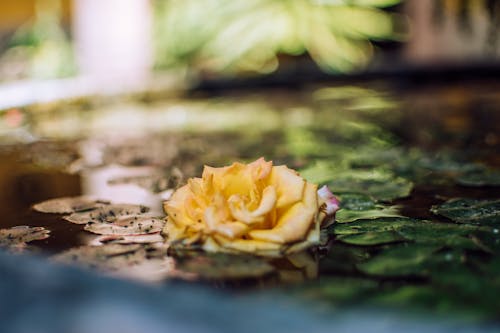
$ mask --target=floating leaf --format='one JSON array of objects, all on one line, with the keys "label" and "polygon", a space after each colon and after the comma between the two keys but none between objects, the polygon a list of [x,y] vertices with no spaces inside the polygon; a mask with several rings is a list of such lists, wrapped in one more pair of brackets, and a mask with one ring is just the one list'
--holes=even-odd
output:
[{"label": "floating leaf", "polygon": [[483,169],[473,172],[469,172],[462,175],[457,178],[457,183],[466,186],[476,187],[485,186],[500,186],[500,171],[487,169]]},{"label": "floating leaf", "polygon": [[144,234],[157,233],[161,231],[165,223],[165,219],[139,215],[125,215],[123,216],[116,216],[116,218],[110,222],[95,222],[91,221],[87,223],[84,228],[86,230],[97,234],[108,235],[139,235]]},{"label": "floating leaf", "polygon": [[342,209],[337,212],[335,218],[336,222],[341,223],[346,223],[354,221],[361,219],[371,219],[387,217],[401,217],[399,210],[399,206],[385,206],[377,205],[376,209],[368,210],[354,210]]},{"label": "floating leaf", "polygon": [[132,235],[107,235],[99,236],[95,238],[91,241],[89,245],[93,246],[97,246],[107,244],[135,244],[150,243],[163,242],[164,239],[159,232],[155,233],[144,234]]},{"label": "floating leaf", "polygon": [[445,245],[454,248],[484,250],[472,238],[474,232],[481,231],[480,227],[447,223],[438,223],[413,219],[404,217],[394,218],[365,219],[343,224],[336,224],[332,231],[337,235],[337,239],[345,243],[356,245],[362,245],[366,246],[405,241],[410,241],[425,244]]},{"label": "floating leaf", "polygon": [[484,167],[478,164],[472,163],[467,162],[460,157],[455,156],[450,153],[446,153],[435,156],[427,156],[422,158],[418,161],[418,165],[433,171],[453,173],[461,173],[474,171],[479,170]]},{"label": "floating leaf", "polygon": [[401,242],[406,240],[403,236],[395,231],[383,231],[381,232],[367,232],[358,234],[346,235],[342,235],[336,238],[338,240],[344,243],[354,245],[363,246],[367,246],[380,245],[384,244]]},{"label": "floating leaf", "polygon": [[4,229],[0,229],[0,247],[19,251],[26,247],[26,243],[36,240],[42,240],[48,238],[50,231],[42,227],[18,226],[12,228]]},{"label": "floating leaf", "polygon": [[329,185],[334,193],[355,192],[365,194],[381,201],[390,201],[399,198],[407,197],[410,193],[413,187],[413,183],[403,178],[395,177],[396,178],[382,180],[374,179],[359,179],[351,178],[339,179],[329,182]]},{"label": "floating leaf", "polygon": [[74,213],[68,216],[62,217],[68,221],[77,224],[86,224],[89,222],[112,222],[116,220],[121,216],[142,214],[148,212],[149,208],[145,206],[140,205],[128,204],[110,204],[112,205],[107,205],[88,212]]},{"label": "floating leaf", "polygon": [[435,252],[442,247],[435,245],[413,244],[402,244],[402,245],[388,248],[367,261],[357,265],[358,269],[367,274],[373,275],[390,276],[419,275],[428,273],[424,269],[423,263]]},{"label": "floating leaf", "polygon": [[456,199],[452,199],[440,205],[433,206],[431,209],[432,212],[446,217],[458,223],[462,223],[486,225],[496,225],[500,224],[500,200],[485,200],[457,198]]},{"label": "floating leaf", "polygon": [[344,193],[339,196],[340,200],[340,208],[353,211],[364,211],[373,209],[377,208],[375,202],[367,195],[355,193]]},{"label": "floating leaf", "polygon": [[35,204],[33,207],[34,210],[45,213],[57,213],[61,214],[68,213],[81,212],[91,210],[109,203],[108,201],[101,200],[86,196],[78,196],[74,197],[65,197],[52,199]]},{"label": "floating leaf", "polygon": [[345,235],[358,234],[368,232],[372,232],[393,231],[398,229],[406,225],[416,223],[419,221],[417,220],[405,217],[385,217],[383,218],[367,219],[357,220],[353,222],[348,223],[336,224],[333,228],[334,234],[339,235]]}]

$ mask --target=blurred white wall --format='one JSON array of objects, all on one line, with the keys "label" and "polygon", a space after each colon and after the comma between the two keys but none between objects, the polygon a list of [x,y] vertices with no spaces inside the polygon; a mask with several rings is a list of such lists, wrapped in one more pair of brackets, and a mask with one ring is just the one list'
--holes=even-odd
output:
[{"label": "blurred white wall", "polygon": [[149,0],[74,0],[74,11],[73,30],[76,54],[80,73],[84,76],[89,76],[99,80],[104,83],[123,84],[132,81],[140,81],[148,78],[153,62],[152,23],[152,8]]}]

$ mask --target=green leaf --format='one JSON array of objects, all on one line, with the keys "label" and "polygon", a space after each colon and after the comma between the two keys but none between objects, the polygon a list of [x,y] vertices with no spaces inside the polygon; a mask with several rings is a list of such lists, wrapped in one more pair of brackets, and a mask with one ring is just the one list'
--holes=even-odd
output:
[{"label": "green leaf", "polygon": [[332,228],[334,234],[339,235],[347,235],[358,234],[368,232],[375,232],[392,231],[396,230],[409,223],[416,223],[417,220],[405,217],[388,217],[382,218],[368,219],[358,220],[348,223],[337,224]]},{"label": "green leaf", "polygon": [[458,223],[476,224],[483,225],[496,225],[500,224],[500,200],[484,200],[461,198],[455,198],[457,199],[452,199],[440,205],[436,205],[431,208],[431,211],[436,214],[444,216]]},{"label": "green leaf", "polygon": [[487,186],[500,186],[500,171],[487,169],[486,169],[465,173],[457,178],[457,183],[461,185],[474,187]]},{"label": "green leaf", "polygon": [[397,177],[382,179],[376,179],[375,177],[371,179],[361,179],[353,177],[335,179],[328,183],[334,193],[343,193],[347,192],[351,193],[353,192],[368,195],[377,200],[382,201],[391,201],[395,199],[407,197],[410,193],[413,187],[413,183],[405,179]]},{"label": "green leaf", "polygon": [[376,209],[366,210],[354,210],[342,209],[337,212],[335,218],[336,222],[341,223],[347,223],[362,219],[373,219],[387,217],[401,217],[398,206],[383,206],[377,205]]},{"label": "green leaf", "polygon": [[415,244],[404,244],[402,245],[388,248],[368,261],[361,263],[357,265],[358,269],[365,273],[370,275],[393,276],[418,275],[423,275],[427,274],[424,269],[424,265],[423,265],[428,258],[442,246],[435,245]]},{"label": "green leaf", "polygon": [[362,246],[369,246],[400,242],[406,240],[405,238],[395,231],[384,231],[380,232],[369,232],[358,234],[345,235],[341,235],[336,239],[342,242],[348,244]]},{"label": "green leaf", "polygon": [[370,210],[376,208],[375,202],[367,195],[363,194],[351,193],[346,193],[339,195],[340,203],[340,208],[353,211],[363,211]]},{"label": "green leaf", "polygon": [[433,171],[452,173],[458,173],[469,172],[482,169],[482,165],[472,163],[465,161],[460,157],[448,152],[433,156],[428,156],[421,159],[418,164],[420,166]]}]

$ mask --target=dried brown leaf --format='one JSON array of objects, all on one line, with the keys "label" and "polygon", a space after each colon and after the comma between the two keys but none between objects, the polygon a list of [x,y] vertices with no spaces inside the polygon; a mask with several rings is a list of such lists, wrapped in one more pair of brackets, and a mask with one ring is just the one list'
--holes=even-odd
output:
[{"label": "dried brown leaf", "polygon": [[165,223],[164,219],[149,216],[133,215],[126,216],[120,216],[111,222],[90,222],[83,228],[86,230],[97,234],[108,235],[141,235],[153,233],[157,233],[161,231]]},{"label": "dried brown leaf", "polygon": [[77,224],[85,224],[91,222],[106,222],[110,223],[115,221],[123,216],[133,215],[137,215],[145,213],[149,211],[149,208],[145,206],[132,204],[112,204],[100,207],[88,212],[84,212],[74,213],[68,216],[62,217],[68,221]]},{"label": "dried brown leaf", "polygon": [[76,196],[74,197],[65,197],[52,199],[35,204],[33,207],[34,210],[45,213],[60,213],[58,214],[69,213],[82,212],[92,210],[102,206],[110,203],[107,201],[101,200],[86,196]]}]

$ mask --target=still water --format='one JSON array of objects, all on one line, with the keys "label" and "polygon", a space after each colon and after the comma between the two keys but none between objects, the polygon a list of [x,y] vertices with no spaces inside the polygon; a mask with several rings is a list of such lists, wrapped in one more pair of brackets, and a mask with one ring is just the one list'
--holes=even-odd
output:
[{"label": "still water", "polygon": [[[116,99],[94,98],[6,110],[1,113],[0,180],[0,228],[23,225],[43,227],[50,230],[50,238],[32,241],[24,251],[51,256],[91,243],[97,237],[78,225],[64,221],[59,214],[45,214],[34,211],[32,205],[48,199],[70,196],[88,195],[118,203],[134,203],[150,207],[152,213],[162,216],[161,202],[190,177],[200,175],[203,165],[222,166],[237,161],[251,161],[262,156],[300,171],[308,180],[329,186],[341,199],[343,206],[337,217],[338,224],[325,232],[330,240],[327,247],[290,258],[262,262],[254,258],[208,257],[200,253],[174,254],[168,267],[176,267],[174,274],[160,275],[162,279],[181,279],[234,289],[247,289],[287,286],[299,297],[307,297],[333,305],[372,304],[465,313],[474,318],[490,319],[499,315],[496,299],[483,296],[500,292],[499,258],[500,140],[500,86],[493,81],[408,88],[378,83],[335,86],[312,86],[301,91],[278,90],[232,93],[221,96],[181,96],[168,99],[147,95]],[[440,205],[456,198],[480,200],[469,205],[474,218],[452,215]],[[392,225],[364,230],[367,221],[375,226]]]}]

